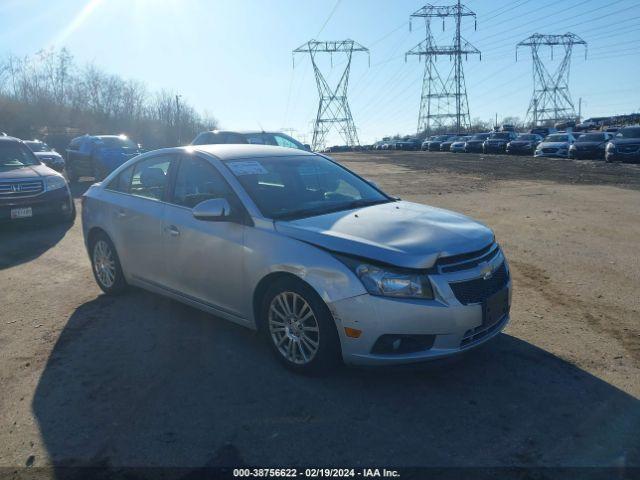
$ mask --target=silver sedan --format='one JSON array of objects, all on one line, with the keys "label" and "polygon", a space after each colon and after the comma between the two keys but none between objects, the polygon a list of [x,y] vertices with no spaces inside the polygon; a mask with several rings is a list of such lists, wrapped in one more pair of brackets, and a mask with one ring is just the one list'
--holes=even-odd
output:
[{"label": "silver sedan", "polygon": [[162,294],[263,333],[278,359],[297,371],[322,371],[338,363],[377,365],[416,362],[459,354],[497,336],[509,321],[511,285],[508,264],[490,229],[458,213],[395,199],[324,155],[284,148],[247,145],[207,145],[152,151],[130,160],[84,194],[82,211],[84,237],[97,283],[108,294],[120,293],[129,284]]}]

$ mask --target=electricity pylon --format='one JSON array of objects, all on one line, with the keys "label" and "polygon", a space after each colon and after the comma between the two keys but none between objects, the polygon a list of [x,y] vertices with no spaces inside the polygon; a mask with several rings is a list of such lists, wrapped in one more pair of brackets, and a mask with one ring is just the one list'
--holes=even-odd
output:
[{"label": "electricity pylon", "polygon": [[[463,54],[467,58],[469,54],[476,54],[480,55],[480,51],[461,36],[461,29],[462,17],[472,16],[475,22],[476,14],[470,10],[458,0],[456,4],[451,6],[435,6],[428,4],[415,12],[410,16],[410,20],[414,18],[424,18],[426,33],[425,40],[405,54],[405,62],[408,55],[417,55],[420,59],[425,58],[425,66],[417,131],[427,133],[453,124],[457,132],[470,128],[470,116],[462,61]],[[431,30],[431,18],[442,18],[443,30],[445,19],[451,17],[455,19],[456,28],[452,46],[436,46]],[[437,68],[436,63],[438,56],[447,56],[454,61],[448,77],[444,81]]]},{"label": "electricity pylon", "polygon": [[[309,53],[314,70],[319,97],[319,104],[313,132],[312,150],[320,150],[325,146],[326,136],[334,124],[347,146],[359,145],[359,142],[356,129],[347,99],[347,93],[353,52],[365,52],[370,53],[368,49],[351,39],[340,41],[321,41],[311,40],[293,51],[294,59],[296,53]],[[346,63],[338,84],[334,88],[330,87],[319,67],[316,58],[319,53],[330,53],[333,67],[333,54],[344,54],[346,58]]]},{"label": "electricity pylon", "polygon": [[[569,92],[569,80],[571,56],[574,45],[584,45],[586,57],[587,42],[571,32],[563,35],[545,35],[536,33],[516,45],[516,60],[519,47],[531,47],[533,62],[533,81],[534,85],[532,98],[526,114],[526,120],[534,125],[552,123],[563,120],[576,119],[575,108]],[[563,56],[555,71],[551,73],[540,56],[541,47],[551,47],[551,60],[553,60],[553,46],[563,46]]]}]

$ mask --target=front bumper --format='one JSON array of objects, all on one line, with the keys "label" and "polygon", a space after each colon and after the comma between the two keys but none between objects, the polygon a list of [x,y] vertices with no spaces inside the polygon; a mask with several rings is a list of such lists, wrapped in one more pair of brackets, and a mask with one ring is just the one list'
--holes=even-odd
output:
[{"label": "front bumper", "polygon": [[534,152],[534,157],[560,158],[568,158],[568,151],[558,151],[550,152],[552,151],[547,152],[536,150],[535,154]]},{"label": "front bumper", "polygon": [[606,160],[609,162],[621,162],[636,163],[640,163],[640,150],[632,153],[625,153],[617,151],[615,153],[607,152],[606,155]]},{"label": "front bumper", "polygon": [[[12,222],[27,221],[31,219],[60,215],[62,216],[71,213],[73,206],[73,200],[68,188],[59,188],[59,189],[48,191],[32,197],[12,198],[0,199],[0,222]],[[17,208],[25,208],[31,206],[33,216],[23,219],[11,219],[11,210]]]},{"label": "front bumper", "polygon": [[483,147],[483,152],[486,153],[504,153],[506,150],[506,144],[485,144]]},{"label": "front bumper", "polygon": [[[485,328],[483,324],[483,304],[464,305],[458,301],[449,285],[461,276],[478,275],[480,273],[467,271],[454,274],[441,274],[430,276],[436,293],[436,300],[397,299],[366,294],[337,301],[329,305],[335,319],[341,341],[343,359],[347,364],[358,365],[391,365],[420,362],[458,355],[482,344],[499,334],[506,326],[510,319],[508,309],[506,314],[495,323]],[[407,353],[373,353],[376,344],[383,335],[404,336],[433,336],[431,345],[421,350]],[[358,339],[346,336],[345,327],[362,331]],[[511,280],[509,276],[505,286],[508,290],[509,307],[511,303]],[[500,264],[506,262],[501,252],[491,263]]]},{"label": "front bumper", "polygon": [[510,146],[506,148],[506,153],[511,154],[523,154],[532,155],[534,151],[535,150],[531,147],[517,146]]}]

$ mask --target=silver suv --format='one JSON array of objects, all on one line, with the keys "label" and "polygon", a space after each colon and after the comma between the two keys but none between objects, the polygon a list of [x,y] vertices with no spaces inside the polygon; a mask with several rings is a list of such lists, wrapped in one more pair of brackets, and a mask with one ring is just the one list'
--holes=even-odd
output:
[{"label": "silver suv", "polygon": [[511,286],[508,265],[489,228],[462,215],[396,199],[325,156],[287,148],[244,145],[208,145],[159,150],[134,158],[87,191],[83,199],[83,230],[96,281],[107,294],[120,292],[129,284],[148,289],[245,326],[261,330],[278,358],[294,370],[323,370],[343,359],[346,363],[376,365],[416,362],[458,354],[497,336],[509,320]]}]

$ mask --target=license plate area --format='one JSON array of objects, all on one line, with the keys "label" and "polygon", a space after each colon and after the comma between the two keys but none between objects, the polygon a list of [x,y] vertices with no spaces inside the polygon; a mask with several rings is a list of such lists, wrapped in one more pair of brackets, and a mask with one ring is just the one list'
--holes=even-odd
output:
[{"label": "license plate area", "polygon": [[33,214],[32,207],[26,207],[22,208],[15,208],[11,209],[11,219],[28,218],[33,216]]},{"label": "license plate area", "polygon": [[503,288],[503,289],[495,293],[489,297],[487,299],[483,304],[483,327],[488,328],[500,321],[509,311],[509,293],[507,288]]}]

